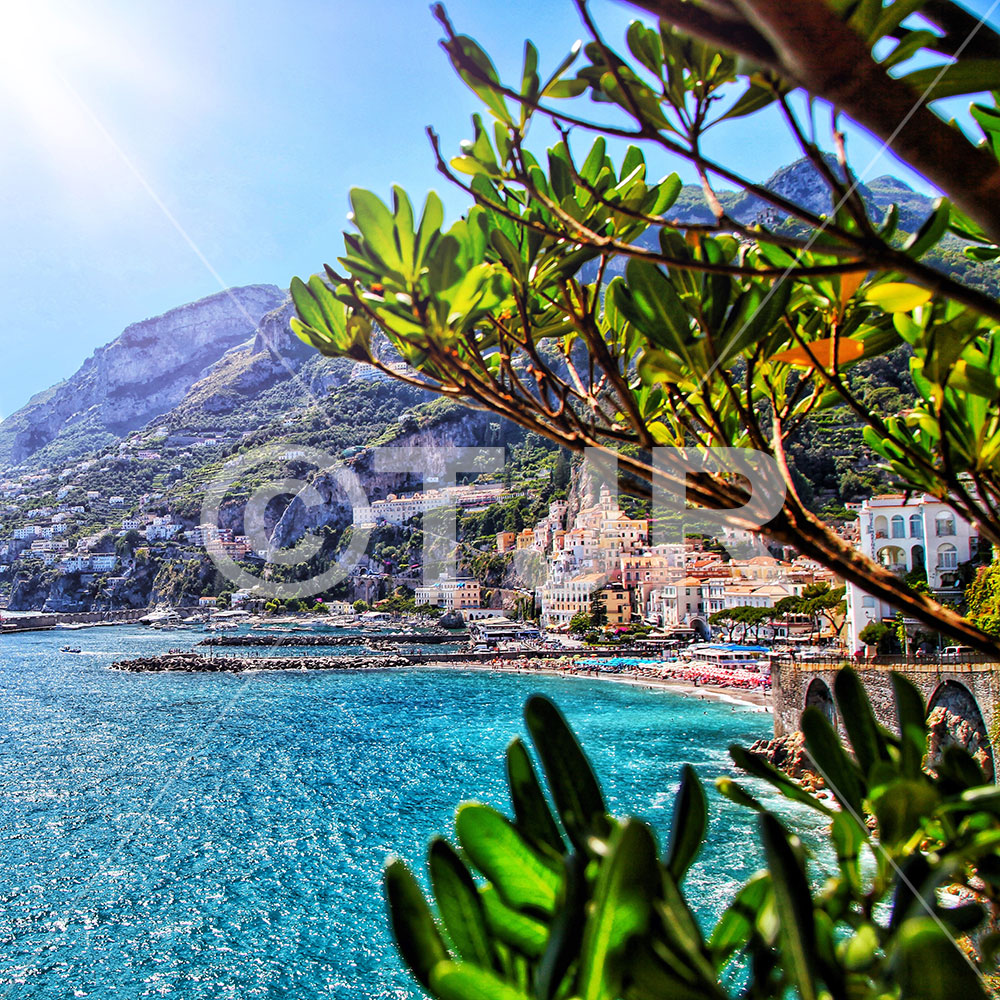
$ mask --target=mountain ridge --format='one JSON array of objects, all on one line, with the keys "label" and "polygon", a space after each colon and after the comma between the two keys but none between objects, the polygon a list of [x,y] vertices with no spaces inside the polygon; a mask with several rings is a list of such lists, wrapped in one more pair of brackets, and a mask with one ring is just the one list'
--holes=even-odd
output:
[{"label": "mountain ridge", "polygon": [[[256,341],[262,317],[285,304],[288,293],[274,285],[257,284],[222,291],[126,327],[118,337],[94,351],[72,376],[33,396],[26,404],[0,422],[0,466],[15,465],[38,456],[46,448],[64,458],[75,457],[111,443],[166,412],[182,400],[187,390],[229,351],[248,341]],[[50,448],[60,442],[62,449]]]}]

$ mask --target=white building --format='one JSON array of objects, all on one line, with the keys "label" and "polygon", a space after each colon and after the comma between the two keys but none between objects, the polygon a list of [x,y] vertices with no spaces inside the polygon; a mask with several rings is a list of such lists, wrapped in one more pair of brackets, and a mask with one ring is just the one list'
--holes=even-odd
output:
[{"label": "white building", "polygon": [[[973,558],[978,544],[977,530],[945,504],[928,495],[885,494],[865,500],[858,511],[859,547],[863,553],[901,576],[923,568],[930,589],[941,598],[955,600],[961,597],[959,566]],[[848,643],[853,651],[864,648],[857,635],[869,624],[893,617],[897,611],[891,605],[872,596],[856,585],[847,584]]]},{"label": "white building", "polygon": [[420,605],[434,605],[448,611],[461,610],[468,608],[478,608],[481,603],[481,590],[479,582],[473,579],[442,579],[434,584],[417,587],[415,593],[415,604]]},{"label": "white building", "polygon": [[540,589],[541,607],[541,618],[544,626],[552,626],[568,623],[577,613],[589,613],[595,596],[599,593],[606,583],[606,575],[599,573],[588,573],[561,580],[550,580]]},{"label": "white building", "polygon": [[169,515],[161,517],[154,517],[151,523],[146,526],[145,534],[147,541],[166,540],[171,538],[181,530],[181,524],[173,521]]}]

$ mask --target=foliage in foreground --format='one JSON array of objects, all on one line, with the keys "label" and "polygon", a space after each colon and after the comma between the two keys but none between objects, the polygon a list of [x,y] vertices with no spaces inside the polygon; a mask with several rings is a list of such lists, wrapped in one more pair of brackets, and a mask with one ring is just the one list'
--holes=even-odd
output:
[{"label": "foliage in foreground", "polygon": [[[448,228],[439,196],[430,193],[421,212],[398,186],[389,206],[365,189],[351,191],[352,224],[338,268],[291,284],[297,334],[322,352],[369,363],[394,378],[488,409],[579,453],[592,448],[615,456],[631,488],[645,496],[660,486],[680,490],[698,507],[729,511],[730,527],[758,531],[760,522],[737,512],[748,498],[734,466],[717,449],[744,448],[771,456],[785,500],[764,529],[771,540],[794,547],[930,628],[995,656],[996,639],[858,552],[812,513],[796,489],[787,453],[834,410],[864,425],[864,442],[905,489],[930,493],[977,527],[980,538],[1000,546],[1000,301],[934,268],[929,257],[948,235],[975,261],[1000,257],[1000,106],[997,102],[997,33],[951,2],[717,1],[644,0],[662,19],[657,26],[633,22],[620,52],[611,49],[582,0],[576,0],[590,36],[547,75],[529,41],[519,79],[503,80],[488,54],[437,10],[451,64],[483,106],[459,155],[448,159],[430,133],[440,172],[467,194],[471,208]],[[915,231],[902,235],[897,205],[875,220],[861,198],[836,114],[826,131],[826,100],[843,109],[948,193]],[[779,116],[830,200],[822,215],[800,195],[776,193],[740,174],[740,143],[721,162],[708,155],[706,138],[766,109]],[[885,419],[861,399],[850,373],[861,361],[908,357],[912,404]],[[655,181],[653,171],[665,155],[697,170],[711,221],[678,219],[682,181],[676,172]],[[969,109],[978,137],[947,125],[932,106],[939,98],[986,95]],[[750,224],[728,215],[718,184],[733,185],[761,206]],[[690,449],[688,472],[660,468],[650,454],[657,447]],[[527,146],[535,122],[554,129],[561,139],[540,157]],[[843,75],[829,72],[833,52],[866,86],[843,89]],[[381,330],[408,368],[402,369],[376,347]],[[609,154],[608,139],[631,141],[619,163]]]},{"label": "foliage in foreground", "polygon": [[[810,756],[837,801],[825,802],[740,746],[729,749],[737,765],[790,800],[822,814],[829,848],[813,852],[745,787],[728,777],[717,780],[718,791],[742,808],[754,809],[766,867],[744,885],[707,934],[684,880],[708,832],[708,800],[694,769],[686,765],[675,801],[672,831],[662,852],[651,826],[636,817],[612,818],[589,761],[556,706],[537,695],[525,707],[526,724],[545,777],[547,796],[524,743],[516,738],[507,749],[507,772],[513,819],[484,804],[465,803],[456,812],[455,845],[437,836],[429,846],[429,872],[436,917],[411,871],[397,858],[386,864],[386,888],[393,931],[403,959],[426,992],[441,1000],[551,1000],[568,997],[590,1000],[727,1000],[731,998],[907,998],[972,1000],[989,995],[983,973],[989,966],[1000,935],[988,932],[1000,890],[1000,793],[965,750],[952,745],[927,769],[926,708],[917,690],[903,676],[892,675],[899,734],[879,727],[856,675],[844,669],[834,685],[837,705],[855,752],[849,753],[824,713],[807,708],[801,722]],[[978,901],[946,906],[939,892],[947,885],[969,888]]]}]

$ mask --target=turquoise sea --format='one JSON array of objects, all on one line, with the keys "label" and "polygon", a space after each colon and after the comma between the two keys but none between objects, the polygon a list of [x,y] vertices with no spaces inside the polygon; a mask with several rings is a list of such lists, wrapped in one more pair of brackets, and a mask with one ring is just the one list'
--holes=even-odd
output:
[{"label": "turquoise sea", "polygon": [[[419,995],[396,959],[383,910],[379,872],[390,851],[422,866],[423,846],[434,832],[449,832],[455,805],[474,797],[506,809],[502,759],[509,738],[523,731],[520,710],[528,694],[539,691],[555,699],[577,729],[618,812],[642,815],[666,835],[680,763],[690,760],[707,781],[727,770],[726,745],[770,735],[770,716],[741,708],[594,680],[474,672],[414,670],[360,674],[316,672],[205,675],[123,674],[106,669],[111,660],[190,645],[202,635],[121,627],[0,636],[0,996],[11,998],[121,997],[228,998],[407,998]],[[712,833],[688,885],[706,920],[723,908],[737,884],[757,867],[749,815],[722,806],[713,792]],[[67,642],[84,648],[79,655],[58,652]]]}]

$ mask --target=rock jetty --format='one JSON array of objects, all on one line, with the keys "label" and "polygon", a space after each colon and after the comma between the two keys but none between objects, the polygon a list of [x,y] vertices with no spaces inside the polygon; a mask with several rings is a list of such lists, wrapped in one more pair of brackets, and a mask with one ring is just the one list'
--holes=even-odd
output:
[{"label": "rock jetty", "polygon": [[256,657],[217,656],[209,657],[190,652],[163,654],[135,659],[117,661],[111,665],[111,669],[135,673],[156,672],[203,673],[241,673],[249,671],[356,670],[375,670],[396,668],[406,666],[411,662],[407,657],[395,655],[381,656]]}]

